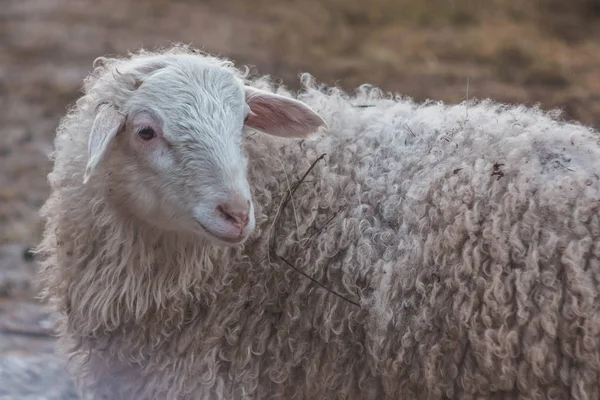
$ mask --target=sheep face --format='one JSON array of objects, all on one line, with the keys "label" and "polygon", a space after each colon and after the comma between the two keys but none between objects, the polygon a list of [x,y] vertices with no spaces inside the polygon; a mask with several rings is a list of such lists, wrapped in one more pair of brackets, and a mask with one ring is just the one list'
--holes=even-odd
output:
[{"label": "sheep face", "polygon": [[241,244],[255,228],[254,206],[247,177],[248,159],[243,149],[246,127],[281,137],[307,138],[325,123],[315,112],[299,101],[259,90],[248,86],[229,68],[205,62],[201,57],[184,56],[157,59],[131,66],[120,75],[131,84],[114,98],[123,100],[102,103],[98,109],[90,135],[88,161],[84,179],[86,183],[98,165],[102,164],[105,171],[103,182],[114,205],[161,229],[194,233],[219,243],[230,244]]}]

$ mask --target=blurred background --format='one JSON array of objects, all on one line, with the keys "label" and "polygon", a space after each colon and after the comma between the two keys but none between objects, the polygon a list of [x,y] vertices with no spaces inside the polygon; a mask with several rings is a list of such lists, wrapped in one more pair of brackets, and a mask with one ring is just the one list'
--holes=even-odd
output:
[{"label": "blurred background", "polygon": [[593,126],[600,125],[600,0],[208,0],[0,0],[0,377],[5,356],[23,357],[51,352],[52,339],[47,335],[52,324],[32,299],[31,275],[36,271],[27,247],[37,244],[42,230],[37,213],[48,193],[46,175],[51,167],[47,157],[58,121],[79,94],[80,84],[97,56],[121,53],[141,47],[151,48],[179,41],[230,58],[239,64],[252,64],[258,72],[271,74],[293,89],[299,87],[298,73],[311,72],[317,80],[351,90],[364,82],[420,100],[437,99],[453,103],[462,101],[468,93],[469,98],[490,98],[509,103],[540,104],[543,109],[562,108],[565,117]]}]

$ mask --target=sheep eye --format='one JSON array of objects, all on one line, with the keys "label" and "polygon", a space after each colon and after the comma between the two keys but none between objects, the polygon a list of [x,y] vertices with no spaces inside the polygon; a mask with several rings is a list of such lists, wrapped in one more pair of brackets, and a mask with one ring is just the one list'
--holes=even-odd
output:
[{"label": "sheep eye", "polygon": [[154,130],[150,127],[145,127],[141,129],[137,132],[137,133],[140,138],[145,141],[148,141],[156,137],[156,134]]},{"label": "sheep eye", "polygon": [[244,119],[244,124],[248,121],[249,117],[249,114],[247,114]]}]

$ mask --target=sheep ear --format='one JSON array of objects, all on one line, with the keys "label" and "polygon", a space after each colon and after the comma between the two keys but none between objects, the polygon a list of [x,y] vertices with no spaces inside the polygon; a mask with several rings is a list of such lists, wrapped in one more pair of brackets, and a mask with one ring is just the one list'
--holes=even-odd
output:
[{"label": "sheep ear", "polygon": [[99,110],[94,120],[89,139],[88,146],[88,160],[83,180],[85,185],[105,153],[111,141],[116,135],[124,124],[126,118],[118,112],[112,105],[104,104],[99,107]]},{"label": "sheep ear", "polygon": [[251,128],[269,134],[281,137],[290,138],[307,139],[313,137],[321,126],[328,127],[322,117],[304,103],[300,101],[279,95],[260,90],[246,85],[245,89],[246,97],[246,101],[251,110],[246,125]]}]

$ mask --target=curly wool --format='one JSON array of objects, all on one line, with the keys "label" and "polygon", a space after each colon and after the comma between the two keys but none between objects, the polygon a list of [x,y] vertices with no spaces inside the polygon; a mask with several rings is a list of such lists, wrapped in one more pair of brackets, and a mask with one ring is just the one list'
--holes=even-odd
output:
[{"label": "curly wool", "polygon": [[[309,76],[303,78],[305,90],[296,95],[325,118],[330,129],[320,140],[293,142],[259,133],[248,137],[249,175],[256,207],[256,231],[241,248],[221,248],[192,237],[163,232],[134,219],[121,219],[103,200],[103,193],[81,187],[91,115],[100,98],[94,90],[116,90],[109,78],[124,59],[107,62],[86,82],[86,94],[61,124],[56,141],[55,168],[49,177],[53,192],[42,211],[48,226],[40,251],[45,257],[41,273],[42,295],[63,317],[59,332],[61,353],[68,357],[80,385],[98,398],[125,399],[446,399],[548,399],[553,398],[596,399],[600,394],[600,135],[587,127],[561,121],[558,114],[486,101],[449,105],[433,102],[421,104],[364,85],[353,95],[315,85]],[[275,253],[333,290],[360,304],[360,308],[334,295],[292,270],[269,250],[269,236],[276,227]],[[324,152],[327,156],[316,165],[272,226],[283,197],[299,176]],[[250,84],[291,97],[291,93],[263,77]],[[193,53],[187,47],[167,51]]]}]

